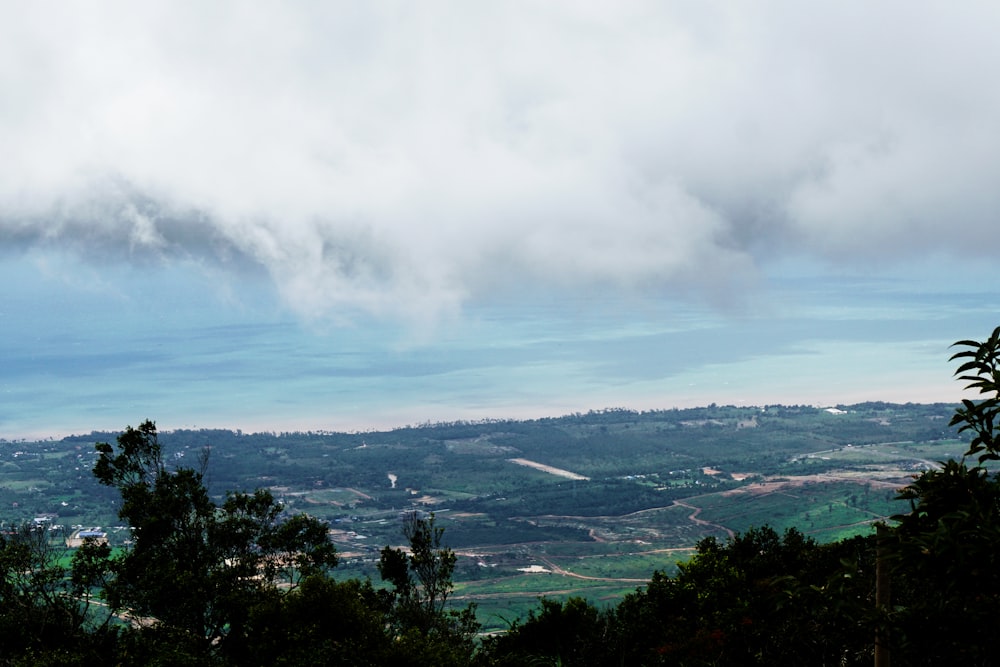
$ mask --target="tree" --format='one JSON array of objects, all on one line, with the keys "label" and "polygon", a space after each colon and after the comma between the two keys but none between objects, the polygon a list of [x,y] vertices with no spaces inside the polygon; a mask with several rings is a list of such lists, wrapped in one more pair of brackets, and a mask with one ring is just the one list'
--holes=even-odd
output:
[{"label": "tree", "polygon": [[893,603],[896,610],[890,637],[894,652],[921,658],[913,664],[990,664],[992,648],[968,632],[968,627],[1000,630],[996,615],[1000,602],[1000,556],[996,553],[1000,538],[1000,486],[996,477],[979,466],[969,467],[959,461],[949,460],[939,469],[925,472],[901,492],[900,497],[912,503],[911,512],[899,517],[890,544],[893,573]]},{"label": "tree", "polygon": [[978,455],[980,465],[988,460],[1000,460],[1000,445],[997,441],[994,427],[1000,414],[1000,327],[997,327],[987,339],[981,342],[970,340],[957,341],[953,346],[971,348],[955,353],[950,360],[966,360],[958,368],[955,373],[959,380],[967,382],[966,389],[973,389],[987,397],[977,402],[965,398],[949,424],[953,426],[960,424],[959,433],[971,431],[973,436],[965,456]]},{"label": "tree", "polygon": [[[982,397],[977,401],[964,399],[950,423],[972,437],[962,459],[941,462],[939,468],[925,471],[900,492],[899,498],[910,501],[910,512],[897,516],[888,549],[893,569],[893,603],[895,610],[889,622],[889,641],[896,659],[913,664],[995,664],[992,646],[980,639],[1000,630],[995,610],[1000,606],[1000,482],[983,464],[1000,458],[1000,446],[995,429],[1000,411],[1000,326],[985,341],[961,340],[954,345],[963,349],[950,358],[961,362],[954,375]],[[965,459],[975,457],[978,463],[970,467]]]},{"label": "tree", "polygon": [[231,492],[220,507],[211,499],[203,481],[209,457],[202,455],[199,469],[184,467],[167,470],[154,423],[148,420],[135,429],[129,427],[117,438],[117,450],[107,443],[96,444],[99,456],[93,471],[100,483],[117,488],[121,496],[119,515],[131,527],[132,547],[111,562],[113,578],[107,583],[107,596],[112,608],[137,617],[151,619],[162,631],[164,626],[221,646],[244,639],[248,609],[275,591],[281,581],[294,585],[301,576],[319,574],[336,564],[336,555],[324,524],[306,515],[283,519],[281,506],[266,489],[251,494]]},{"label": "tree", "polygon": [[430,631],[441,619],[447,599],[453,587],[452,577],[456,561],[456,557],[453,551],[442,545],[443,528],[435,526],[435,517],[433,513],[425,520],[415,512],[410,512],[404,520],[403,533],[409,545],[409,553],[386,546],[382,551],[378,568],[382,579],[392,584],[395,603],[401,614],[408,618],[408,622],[424,632]]},{"label": "tree", "polygon": [[60,564],[66,553],[55,547],[45,528],[31,524],[24,524],[13,530],[0,535],[0,664],[95,664],[113,647],[117,634],[108,624],[110,613],[92,614],[89,603],[90,591],[96,582],[87,564],[102,562],[107,553],[104,547],[89,542],[73,556],[71,572]]},{"label": "tree", "polygon": [[573,596],[562,602],[548,598],[540,599],[540,612],[531,611],[523,622],[514,621],[506,633],[484,640],[492,665],[498,666],[534,664],[551,664],[572,666],[623,664],[623,657],[617,649],[620,645],[619,638],[611,634],[617,630],[613,623],[613,614],[600,610],[584,598]]},{"label": "tree", "polygon": [[579,667],[616,664],[701,666],[714,665],[867,665],[871,663],[870,594],[873,581],[873,541],[861,537],[830,545],[820,545],[791,528],[781,536],[769,527],[753,528],[724,542],[709,537],[698,543],[697,552],[673,577],[657,571],[647,586],[625,597],[616,607],[604,611],[577,597],[561,602],[543,599],[541,613],[530,613],[525,622],[515,622],[507,634],[486,640],[484,649],[494,665],[556,664]]},{"label": "tree", "polygon": [[[753,528],[722,543],[711,537],[698,543],[696,556],[681,565],[675,578],[658,571],[646,589],[626,597],[616,608],[617,633],[626,664],[708,665],[713,664],[768,665],[840,665],[871,664],[865,647],[870,637],[855,604],[843,608],[837,601],[864,598],[872,581],[872,544],[853,540],[822,546],[793,528],[780,535],[767,526]],[[844,579],[845,567],[850,569],[851,578]]]},{"label": "tree", "polygon": [[394,659],[398,644],[390,634],[387,615],[379,596],[369,581],[350,580],[339,582],[324,576],[309,576],[293,591],[286,595],[273,595],[251,608],[246,642],[241,653],[231,656],[234,663],[245,666],[301,665],[360,667],[403,663]]},{"label": "tree", "polygon": [[435,517],[432,512],[427,519],[414,512],[406,515],[403,525],[403,532],[409,544],[409,552],[387,546],[383,548],[378,566],[381,578],[393,585],[388,602],[393,623],[401,643],[408,646],[407,650],[412,657],[422,656],[421,660],[427,664],[462,664],[470,659],[474,648],[472,640],[478,626],[475,617],[475,606],[470,605],[461,610],[446,610],[447,599],[453,588],[452,576],[456,561],[456,554],[442,543],[444,529],[435,525]]}]

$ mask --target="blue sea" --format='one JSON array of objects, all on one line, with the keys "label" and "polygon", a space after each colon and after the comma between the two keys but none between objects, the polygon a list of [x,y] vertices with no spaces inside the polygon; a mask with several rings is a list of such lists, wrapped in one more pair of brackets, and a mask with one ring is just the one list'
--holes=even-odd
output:
[{"label": "blue sea", "polygon": [[902,402],[958,401],[961,387],[952,380],[949,344],[959,339],[987,336],[998,323],[994,292],[961,289],[968,276],[939,281],[871,275],[847,277],[787,270],[733,303],[721,307],[663,295],[535,291],[530,298],[509,295],[480,300],[427,327],[353,312],[323,322],[303,318],[284,306],[265,275],[222,275],[195,266],[99,267],[62,256],[4,257],[0,295],[0,439],[52,437],[95,430],[117,430],[150,417],[163,429],[221,427],[247,431],[364,430],[439,421],[538,417],[613,407],[656,409],[709,404],[763,405],[776,403],[844,404],[873,399]]}]

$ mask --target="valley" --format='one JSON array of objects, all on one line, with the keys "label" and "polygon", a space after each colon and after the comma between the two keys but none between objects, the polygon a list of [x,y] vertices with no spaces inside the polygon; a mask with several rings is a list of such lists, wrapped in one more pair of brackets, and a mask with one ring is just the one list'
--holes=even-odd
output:
[{"label": "valley", "polygon": [[[499,630],[537,606],[537,597],[583,596],[595,602],[612,602],[647,582],[655,569],[671,572],[705,536],[726,537],[766,523],[780,532],[793,526],[822,543],[872,531],[872,524],[907,508],[893,498],[914,474],[967,449],[947,425],[955,406],[869,403],[828,410],[807,406],[722,407],[640,412],[618,409],[528,421],[494,421],[420,425],[380,432],[242,433],[238,431],[180,431],[160,434],[165,453],[180,465],[197,466],[202,452],[207,453],[206,480],[213,495],[223,498],[227,490],[270,489],[289,512],[305,512],[328,521],[341,558],[335,577],[379,579],[376,566],[381,547],[403,545],[400,517],[409,512],[433,513],[458,557],[453,601],[475,601],[485,630]],[[113,441],[116,434],[92,433],[54,441],[0,443],[0,517],[6,525],[39,519],[55,531],[100,525],[119,547],[129,534],[116,518],[116,497],[92,478],[95,441]]]}]

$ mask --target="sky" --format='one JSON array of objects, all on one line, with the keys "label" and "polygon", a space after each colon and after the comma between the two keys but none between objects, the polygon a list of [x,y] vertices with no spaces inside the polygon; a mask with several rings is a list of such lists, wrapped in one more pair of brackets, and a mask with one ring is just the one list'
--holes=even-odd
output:
[{"label": "sky", "polygon": [[1000,236],[1000,89],[993,84],[1000,69],[1000,5],[990,2],[503,2],[82,2],[4,3],[0,39],[0,439],[122,428],[151,417],[162,427],[361,430],[429,421],[542,416],[610,407],[655,409],[707,404],[848,403],[861,400],[956,401],[962,396],[948,360],[954,340],[986,337],[999,322],[994,257]]}]

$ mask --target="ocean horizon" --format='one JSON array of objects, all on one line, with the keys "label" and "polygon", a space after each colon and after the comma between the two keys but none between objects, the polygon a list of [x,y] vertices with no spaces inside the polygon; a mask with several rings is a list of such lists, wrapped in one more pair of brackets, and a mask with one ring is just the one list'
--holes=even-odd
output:
[{"label": "ocean horizon", "polygon": [[[0,438],[11,440],[114,430],[152,418],[162,429],[219,428],[248,431],[363,431],[442,421],[537,418],[618,407],[641,410],[681,408],[711,404],[757,405],[780,404],[840,405],[875,400],[891,402],[959,402],[962,388],[952,378],[949,345],[958,339],[988,335],[993,326],[980,294],[943,290],[901,296],[883,281],[872,279],[849,292],[831,279],[774,283],[763,307],[721,310],[674,300],[603,295],[571,299],[559,293],[470,305],[435,322],[416,324],[355,313],[337,322],[309,320],[285,309],[264,283],[241,286],[235,301],[228,290],[206,290],[204,277],[184,272],[137,282],[108,309],[105,296],[62,292],[63,286],[39,282],[34,294],[8,295],[0,386]],[[171,287],[157,293],[154,281]]]}]

